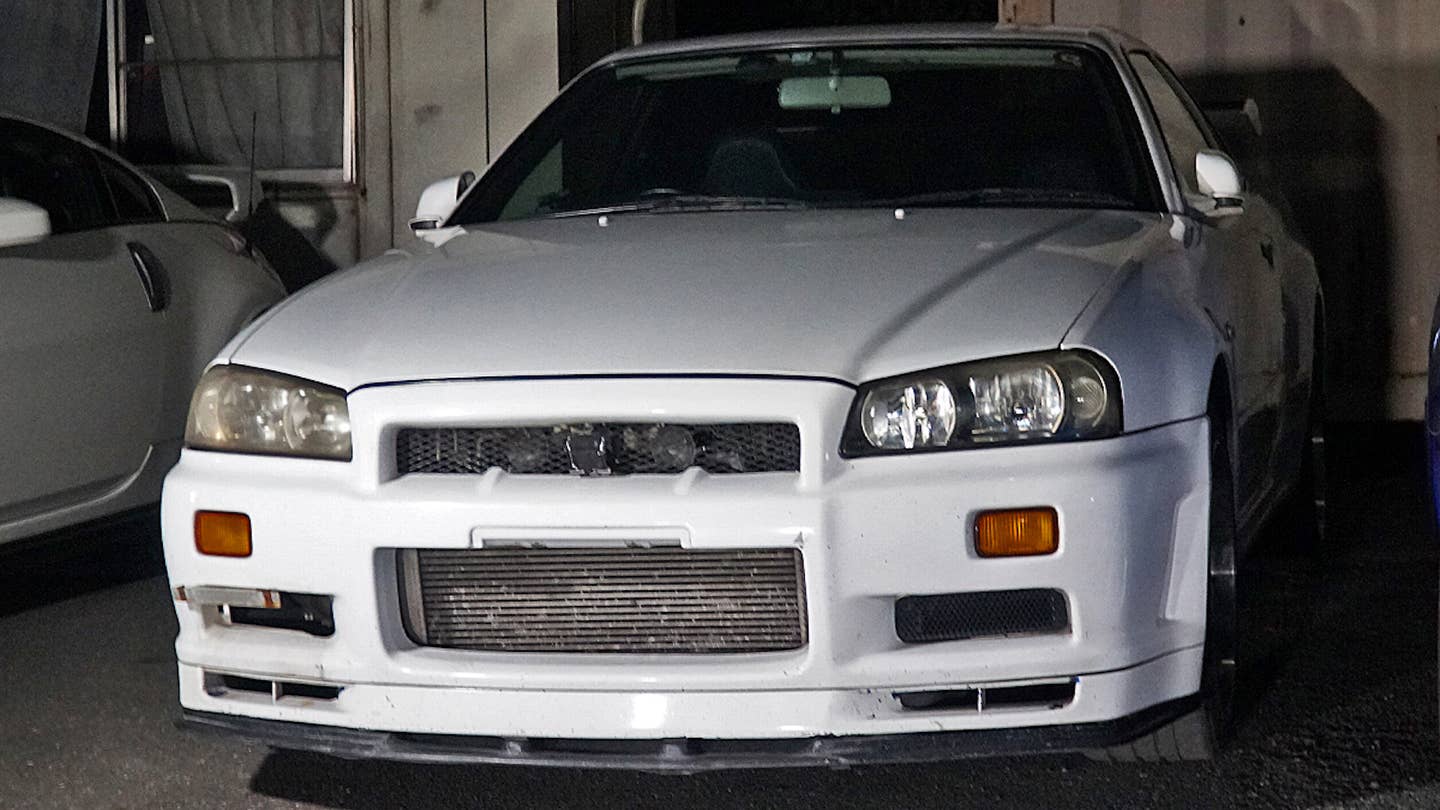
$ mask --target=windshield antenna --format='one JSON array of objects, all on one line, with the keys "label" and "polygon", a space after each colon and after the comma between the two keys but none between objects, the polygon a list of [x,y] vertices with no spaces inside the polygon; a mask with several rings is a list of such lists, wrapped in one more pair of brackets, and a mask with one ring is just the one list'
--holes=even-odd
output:
[{"label": "windshield antenna", "polygon": [[258,109],[252,111],[252,122],[249,146],[249,164],[246,179],[247,184],[246,195],[247,209],[241,232],[244,240],[247,254],[253,255],[252,232],[252,224],[257,206],[255,198],[256,172],[256,154]]}]

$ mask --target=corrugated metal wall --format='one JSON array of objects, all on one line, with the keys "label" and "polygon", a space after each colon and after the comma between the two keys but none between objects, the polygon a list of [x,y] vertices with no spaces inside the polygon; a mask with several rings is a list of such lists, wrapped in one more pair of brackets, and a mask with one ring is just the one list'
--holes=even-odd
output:
[{"label": "corrugated metal wall", "polygon": [[1055,0],[1055,18],[1060,24],[1109,24],[1141,37],[1165,55],[1201,96],[1251,95],[1259,101],[1265,128],[1262,151],[1295,210],[1295,220],[1314,248],[1326,286],[1331,335],[1331,416],[1338,419],[1421,418],[1429,323],[1440,281],[1440,1],[1420,0]]}]

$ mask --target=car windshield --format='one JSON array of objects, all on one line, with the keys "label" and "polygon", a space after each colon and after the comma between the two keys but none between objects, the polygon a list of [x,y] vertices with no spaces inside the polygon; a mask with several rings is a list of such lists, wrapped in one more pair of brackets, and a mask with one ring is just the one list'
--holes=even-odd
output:
[{"label": "car windshield", "polygon": [[1111,61],[1086,46],[990,45],[789,49],[701,55],[622,63],[589,72],[533,123],[467,197],[449,222],[456,224],[603,213],[886,206],[930,207],[953,206],[1076,207],[1155,210],[1158,196],[1132,109]]}]

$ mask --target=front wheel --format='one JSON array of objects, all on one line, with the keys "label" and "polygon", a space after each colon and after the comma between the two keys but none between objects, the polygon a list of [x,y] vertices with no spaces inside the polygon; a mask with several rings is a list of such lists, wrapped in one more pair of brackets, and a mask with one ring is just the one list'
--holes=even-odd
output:
[{"label": "front wheel", "polygon": [[1211,485],[1209,525],[1209,560],[1206,619],[1206,637],[1201,689],[1204,702],[1202,708],[1209,730],[1208,749],[1204,758],[1208,758],[1232,735],[1238,666],[1237,555],[1235,496],[1227,433],[1223,424],[1212,419],[1210,446]]}]

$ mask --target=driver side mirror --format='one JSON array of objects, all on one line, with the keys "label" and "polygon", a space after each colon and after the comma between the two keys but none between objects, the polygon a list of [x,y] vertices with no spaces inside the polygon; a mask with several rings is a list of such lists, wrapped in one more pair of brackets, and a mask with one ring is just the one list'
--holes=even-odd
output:
[{"label": "driver side mirror", "polygon": [[41,241],[51,234],[51,225],[48,213],[44,208],[28,201],[10,197],[0,197],[0,248],[23,245]]},{"label": "driver side mirror", "polygon": [[1209,213],[1218,215],[1243,212],[1244,198],[1244,185],[1239,171],[1233,160],[1225,153],[1215,150],[1202,150],[1196,154],[1196,174],[1199,191],[1212,201],[1213,207]]},{"label": "driver side mirror", "polygon": [[442,179],[431,184],[422,192],[414,217],[408,222],[413,234],[421,238],[426,238],[428,232],[438,230],[454,210],[458,201],[476,180],[475,173],[467,170],[460,175]]}]

